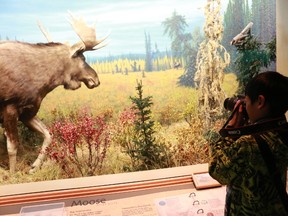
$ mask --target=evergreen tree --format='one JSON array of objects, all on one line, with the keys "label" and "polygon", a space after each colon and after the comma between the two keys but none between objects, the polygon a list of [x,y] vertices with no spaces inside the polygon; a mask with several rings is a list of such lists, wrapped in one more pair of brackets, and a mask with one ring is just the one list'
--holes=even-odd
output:
[{"label": "evergreen tree", "polygon": [[145,71],[150,72],[153,70],[152,65],[152,54],[151,45],[150,34],[145,32],[145,46],[146,50],[145,65]]},{"label": "evergreen tree", "polygon": [[186,23],[185,16],[179,15],[175,10],[172,15],[172,17],[168,18],[166,18],[166,20],[162,22],[163,27],[164,25],[165,31],[164,29],[164,34],[168,34],[172,41],[171,48],[173,58],[179,59],[182,57],[183,53],[183,39],[188,36],[186,35],[185,34],[185,28],[189,25]]},{"label": "evergreen tree", "polygon": [[252,35],[248,36],[242,44],[236,46],[237,48],[237,56],[235,64],[237,71],[237,78],[239,82],[239,87],[238,92],[243,94],[244,88],[249,80],[259,73],[263,67],[268,67],[272,62],[276,60],[276,40],[275,38],[268,43],[264,44],[260,42]]},{"label": "evergreen tree", "polygon": [[244,15],[245,13],[244,21],[244,25],[246,25],[251,22],[251,12],[249,4],[249,0],[246,0],[245,4]]},{"label": "evergreen tree", "polygon": [[[231,57],[231,62],[235,62],[236,58],[236,48],[230,45],[231,39],[236,35],[251,21],[253,22],[253,32],[252,32],[260,43],[267,43],[275,38],[276,32],[276,0],[253,0],[249,3],[251,1],[245,0],[229,0],[227,8],[224,14],[224,28],[223,45],[225,46]],[[236,65],[229,65],[234,71],[233,67]]]},{"label": "evergreen tree", "polygon": [[[236,56],[236,48],[230,44],[231,40],[251,21],[251,13],[249,8],[249,4],[247,0],[229,0],[226,11],[225,10],[224,17],[224,30],[222,43],[223,45],[227,50],[231,57],[231,62],[235,62]],[[234,64],[230,65],[230,70],[234,70]]]},{"label": "evergreen tree", "polygon": [[196,60],[197,54],[200,44],[204,39],[204,36],[202,35],[199,27],[195,27],[193,31],[190,38],[187,38],[187,40],[185,44],[184,54],[185,58],[184,57],[185,61],[184,74],[179,77],[178,84],[184,86],[188,86],[193,87],[195,86],[194,81],[194,77],[196,69]]},{"label": "evergreen tree", "polygon": [[[251,10],[252,14],[251,15],[252,20],[251,20],[253,23],[253,29],[254,35],[257,31],[258,33],[259,34],[261,28],[260,27],[260,22],[259,22],[261,17],[260,14],[260,0],[254,0],[252,1]],[[255,35],[258,36],[259,36],[259,35]]]},{"label": "evergreen tree", "polygon": [[158,47],[157,43],[155,43],[155,49],[153,53],[152,54],[152,58],[155,59],[156,59],[156,69],[154,70],[159,71],[161,70],[159,60],[160,55],[161,55],[159,50]]},{"label": "evergreen tree", "polygon": [[253,27],[254,33],[260,42],[268,43],[270,41],[275,37],[276,33],[276,0],[253,0],[252,3],[252,10],[251,8],[252,14],[252,22],[254,23]]},{"label": "evergreen tree", "polygon": [[153,96],[143,97],[143,89],[142,81],[138,82],[137,80],[137,85],[136,89],[137,91],[138,97],[130,97],[133,104],[133,108],[136,112],[136,119],[134,123],[135,127],[136,134],[137,134],[133,141],[134,148],[128,153],[132,160],[134,170],[147,170],[160,168],[169,167],[170,163],[170,157],[172,156],[167,155],[169,151],[167,147],[162,143],[157,143],[157,142],[154,136],[155,131],[154,128],[154,122],[151,118],[151,112],[150,107],[154,104],[151,100]]},{"label": "evergreen tree", "polygon": [[[245,8],[245,0],[234,0],[234,5],[232,10],[233,12],[233,23],[232,21],[233,27],[233,31],[239,33],[239,30],[243,29],[248,23],[244,23],[245,19],[246,19]],[[234,37],[236,35],[235,33]]]},{"label": "evergreen tree", "polygon": [[275,37],[276,39],[276,0],[272,0],[272,1],[269,0],[267,4],[268,4],[268,12],[267,17],[268,21],[267,25],[267,29],[270,30],[268,34],[269,35],[267,39],[266,43],[272,40],[274,40]]}]

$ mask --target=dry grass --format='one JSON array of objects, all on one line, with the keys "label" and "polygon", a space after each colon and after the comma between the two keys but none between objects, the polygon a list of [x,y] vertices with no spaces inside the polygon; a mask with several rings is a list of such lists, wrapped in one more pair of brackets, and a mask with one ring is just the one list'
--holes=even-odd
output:
[{"label": "dry grass", "polygon": [[[128,96],[136,96],[136,80],[142,80],[144,93],[144,96],[153,96],[152,100],[154,104],[152,107],[153,118],[158,122],[165,123],[165,126],[162,125],[159,131],[159,136],[163,137],[166,143],[174,147],[179,144],[179,134],[190,134],[189,138],[192,138],[193,130],[189,130],[189,126],[184,120],[184,114],[188,107],[197,107],[197,93],[195,89],[181,87],[177,85],[178,78],[183,72],[183,70],[170,70],[166,71],[145,73],[145,78],[142,78],[142,73],[129,73],[128,75],[116,74],[100,74],[101,85],[95,89],[90,90],[83,86],[79,89],[75,91],[68,91],[60,87],[51,92],[43,101],[41,108],[38,114],[41,119],[48,125],[50,125],[55,111],[68,115],[71,111],[84,108],[96,115],[107,113],[111,114],[116,119],[119,113],[132,104]],[[61,175],[60,169],[49,160],[45,162],[43,168],[33,175],[28,175],[29,164],[34,160],[38,150],[34,150],[34,155],[29,152],[24,151],[19,153],[17,166],[19,171],[11,176],[8,171],[8,164],[7,153],[3,149],[5,144],[2,135],[0,135],[0,184],[9,184],[65,178],[65,176]],[[123,172],[123,166],[129,163],[129,158],[121,150],[118,145],[112,145],[109,150],[104,166],[103,173],[116,173]],[[227,95],[227,97],[233,95],[237,89],[237,84],[235,75],[231,74],[226,74],[223,88]],[[186,149],[185,154],[189,157],[188,151],[195,150],[200,147],[195,146],[189,150],[190,142],[186,142]],[[181,162],[176,165],[182,165],[186,162]],[[191,159],[186,163],[191,163]]]}]

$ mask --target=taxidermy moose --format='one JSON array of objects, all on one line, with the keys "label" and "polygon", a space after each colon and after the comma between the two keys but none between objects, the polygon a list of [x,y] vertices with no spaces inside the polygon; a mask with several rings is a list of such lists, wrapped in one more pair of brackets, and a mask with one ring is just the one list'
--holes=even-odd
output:
[{"label": "taxidermy moose", "polygon": [[79,88],[82,82],[90,89],[97,87],[100,83],[96,71],[89,66],[85,61],[84,52],[98,49],[106,45],[98,45],[103,42],[109,35],[99,40],[96,39],[95,27],[88,27],[82,19],[75,19],[71,14],[71,24],[81,41],[71,46],[67,44],[48,42],[50,43],[43,43],[33,44],[15,41],[0,41],[0,119],[7,141],[7,146],[9,161],[10,172],[14,174],[16,166],[16,159],[17,149],[19,145],[19,139],[17,127],[17,121],[21,121],[26,126],[40,133],[44,138],[41,150],[30,171],[31,174],[36,171],[41,165],[45,157],[45,150],[51,142],[52,136],[47,128],[37,117],[37,113],[44,97],[50,92],[58,86],[63,85],[65,89],[75,90]]}]

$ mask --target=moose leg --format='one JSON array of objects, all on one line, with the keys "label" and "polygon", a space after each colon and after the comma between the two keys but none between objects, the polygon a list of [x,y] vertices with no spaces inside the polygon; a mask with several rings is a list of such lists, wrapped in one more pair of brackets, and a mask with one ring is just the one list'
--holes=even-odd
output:
[{"label": "moose leg", "polygon": [[44,138],[41,150],[37,158],[33,164],[32,167],[29,172],[31,174],[35,172],[36,170],[40,168],[45,158],[45,153],[46,149],[50,144],[52,140],[52,137],[49,131],[42,121],[37,117],[36,116],[31,119],[27,121],[23,122],[27,127],[29,127],[37,132],[39,132],[43,137]]},{"label": "moose leg", "polygon": [[9,163],[10,173],[14,173],[16,168],[16,158],[19,141],[17,126],[18,116],[17,109],[12,105],[7,105],[3,110],[3,121],[4,133],[6,137],[7,141],[7,148],[9,159]]}]

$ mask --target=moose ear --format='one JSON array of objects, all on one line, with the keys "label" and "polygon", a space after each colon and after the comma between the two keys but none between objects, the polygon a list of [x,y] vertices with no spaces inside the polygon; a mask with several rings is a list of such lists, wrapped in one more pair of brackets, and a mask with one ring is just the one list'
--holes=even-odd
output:
[{"label": "moose ear", "polygon": [[73,58],[77,57],[79,54],[79,53],[83,53],[85,50],[85,45],[81,42],[74,44],[71,48],[70,53],[70,57]]}]

